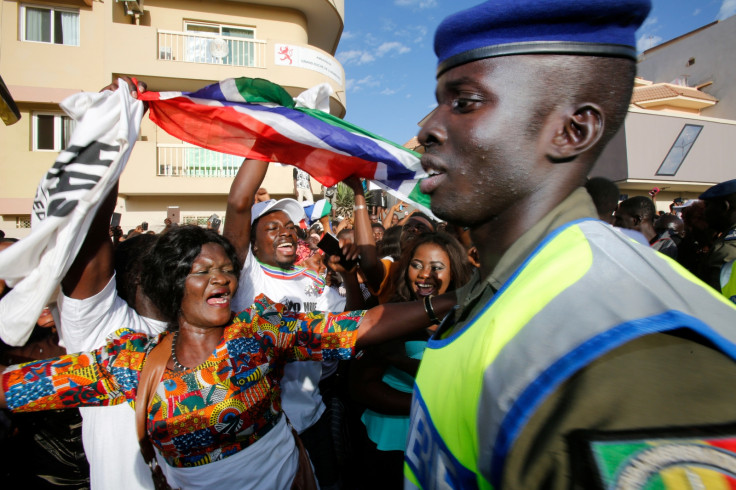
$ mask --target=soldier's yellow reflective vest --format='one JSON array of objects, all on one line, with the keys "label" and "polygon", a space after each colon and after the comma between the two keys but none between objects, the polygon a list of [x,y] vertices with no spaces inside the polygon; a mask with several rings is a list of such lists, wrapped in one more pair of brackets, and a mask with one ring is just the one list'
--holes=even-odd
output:
[{"label": "soldier's yellow reflective vest", "polygon": [[526,421],[557,386],[604,353],[644,335],[681,328],[693,329],[736,360],[736,307],[670,259],[628,239],[623,234],[597,220],[585,220],[568,223],[545,238],[496,295],[458,330],[429,340],[416,380],[405,460],[406,488],[501,488],[504,463]]},{"label": "soldier's yellow reflective vest", "polygon": [[721,277],[721,288],[722,294],[732,302],[736,303],[736,261],[732,261],[722,266]]}]

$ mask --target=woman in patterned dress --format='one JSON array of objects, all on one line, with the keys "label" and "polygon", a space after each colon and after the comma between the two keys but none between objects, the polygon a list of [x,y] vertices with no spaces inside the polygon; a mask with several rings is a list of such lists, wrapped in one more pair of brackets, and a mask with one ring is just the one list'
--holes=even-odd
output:
[{"label": "woman in patterned dress", "polygon": [[[253,306],[236,315],[230,309],[230,301],[236,291],[240,269],[235,250],[229,242],[215,232],[195,227],[178,227],[161,236],[144,263],[143,288],[147,296],[172,321],[170,331],[153,338],[122,329],[103,347],[88,353],[74,354],[7,368],[1,375],[0,406],[22,411],[119,404],[135,400],[140,372],[149,352],[168,335],[174,335],[170,358],[147,414],[147,430],[171,487],[202,488],[220,484],[230,488],[290,488],[297,469],[298,451],[281,410],[279,382],[286,362],[349,358],[359,347],[380,342],[429,326],[430,321],[422,303],[385,304],[370,310],[335,314],[325,312],[293,313],[261,295]],[[445,314],[456,302],[453,294],[433,299],[436,313]],[[358,254],[353,247],[347,254]]]}]

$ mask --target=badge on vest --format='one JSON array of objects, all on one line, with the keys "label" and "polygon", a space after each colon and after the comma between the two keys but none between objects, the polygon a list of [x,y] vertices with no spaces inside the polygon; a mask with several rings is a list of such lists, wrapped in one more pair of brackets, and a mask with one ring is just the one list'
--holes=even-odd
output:
[{"label": "badge on vest", "polygon": [[716,426],[628,431],[575,431],[569,438],[574,483],[581,488],[592,489],[685,489],[736,488],[736,425],[731,424],[727,426]]},{"label": "badge on vest", "polygon": [[736,240],[736,229],[732,229],[734,230],[730,230],[724,237],[724,241],[731,241]]}]

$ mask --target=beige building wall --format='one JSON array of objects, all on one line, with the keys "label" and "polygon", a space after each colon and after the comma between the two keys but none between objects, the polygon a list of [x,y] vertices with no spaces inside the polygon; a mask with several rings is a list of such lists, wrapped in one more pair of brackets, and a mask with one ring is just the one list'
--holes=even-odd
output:
[{"label": "beige building wall", "polygon": [[[736,152],[736,121],[706,117],[684,113],[679,114],[630,108],[624,126],[608,145],[592,170],[590,175],[607,177],[617,183],[622,194],[632,197],[638,195],[648,196],[649,191],[656,187],[663,190],[656,196],[657,210],[668,211],[673,198],[680,197],[684,199],[695,199],[708,188],[717,183],[732,179],[736,173],[736,162],[733,157]],[[690,146],[684,159],[674,175],[660,175],[658,170],[672,148],[685,125],[703,126],[698,136]]]},{"label": "beige building wall", "polygon": [[733,48],[736,41],[736,16],[732,16],[721,21],[717,21],[643,52],[640,56],[637,68],[638,75],[654,82],[670,82],[677,79],[690,87],[701,87],[702,91],[718,99],[718,103],[702,110],[703,116],[736,120],[736,52]]},{"label": "beige building wall", "polygon": [[[0,0],[0,73],[21,111],[21,120],[14,125],[0,128],[0,228],[7,236],[20,237],[28,233],[27,223],[38,182],[55,160],[57,152],[33,150],[33,113],[61,113],[58,103],[69,95],[82,91],[97,91],[121,74],[131,75],[147,82],[149,90],[173,90],[190,91],[229,77],[265,78],[281,85],[293,96],[320,83],[329,83],[335,93],[330,102],[332,114],[342,117],[346,111],[344,71],[334,55],[344,24],[344,0],[253,0],[249,2],[209,0],[144,0],[142,15],[126,11],[125,4],[136,6],[135,2],[81,0],[20,2],[16,0]],[[182,216],[208,216],[214,213],[224,217],[226,197],[236,168],[210,177],[207,171],[183,170],[182,155],[189,151],[181,142],[156,127],[146,116],[142,123],[140,136],[120,181],[118,210],[124,231],[146,220],[155,229],[163,220],[168,206],[180,206]],[[192,61],[184,40],[177,44],[170,39],[185,39],[186,22],[253,29],[253,63],[248,66]],[[78,46],[22,41],[21,12],[24,5],[79,10],[80,39]],[[293,194],[292,168],[272,165],[264,185],[276,198]],[[286,64],[283,48],[298,62]],[[320,193],[320,185],[313,180],[313,193]]]}]

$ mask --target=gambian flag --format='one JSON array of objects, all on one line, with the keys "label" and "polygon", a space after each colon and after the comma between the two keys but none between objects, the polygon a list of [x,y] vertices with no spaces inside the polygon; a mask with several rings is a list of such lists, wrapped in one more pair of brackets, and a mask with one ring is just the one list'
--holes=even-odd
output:
[{"label": "gambian flag", "polygon": [[302,205],[308,218],[310,223],[316,221],[325,216],[329,215],[332,209],[331,203],[326,199],[322,199],[314,203],[307,203],[303,202]]},{"label": "gambian flag", "polygon": [[259,160],[293,165],[305,171],[325,186],[331,186],[352,175],[370,179],[387,190],[417,204],[427,211],[430,197],[419,192],[418,179],[426,176],[419,162],[419,154],[371,133],[320,110],[298,107],[290,95],[280,86],[263,79],[235,78],[207,86],[195,92],[146,92],[139,95],[139,100],[148,101],[151,120],[171,135],[195,145],[219,152]]}]

